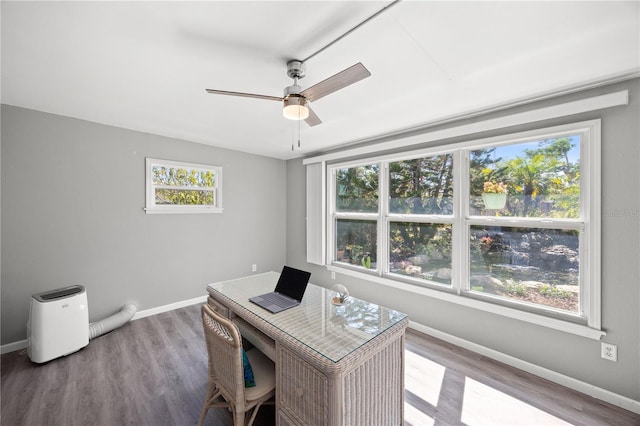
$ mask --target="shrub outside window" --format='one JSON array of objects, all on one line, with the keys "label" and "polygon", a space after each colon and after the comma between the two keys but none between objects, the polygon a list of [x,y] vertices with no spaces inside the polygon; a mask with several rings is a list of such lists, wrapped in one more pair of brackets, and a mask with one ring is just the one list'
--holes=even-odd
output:
[{"label": "shrub outside window", "polygon": [[512,135],[378,157],[353,164],[345,163],[329,165],[328,259],[333,266],[364,272],[404,285],[414,285],[521,310],[576,322],[599,328],[600,279],[599,274],[599,196],[599,152],[599,121],[592,121]]},{"label": "shrub outside window", "polygon": [[366,164],[350,167],[335,169],[335,182],[336,196],[332,205],[336,213],[333,225],[335,236],[335,261],[345,266],[376,271],[378,267],[378,255],[377,251],[378,235],[377,221],[379,196],[379,169],[377,164]]},{"label": "shrub outside window", "polygon": [[412,222],[390,222],[389,236],[390,250],[389,273],[404,277],[410,277],[422,280],[426,283],[451,285],[452,224],[439,224]]},{"label": "shrub outside window", "polygon": [[388,234],[389,238],[388,257],[388,272],[400,279],[412,279],[419,280],[423,283],[451,285],[452,251],[452,230],[454,201],[453,172],[453,154],[448,153],[438,155],[418,157],[389,162],[388,167],[389,194],[388,217]]},{"label": "shrub outside window", "polygon": [[377,226],[375,221],[371,221],[352,219],[336,219],[336,261],[363,268],[377,270]]},{"label": "shrub outside window", "polygon": [[222,167],[148,158],[146,158],[146,213],[222,213],[222,198],[221,193]]}]

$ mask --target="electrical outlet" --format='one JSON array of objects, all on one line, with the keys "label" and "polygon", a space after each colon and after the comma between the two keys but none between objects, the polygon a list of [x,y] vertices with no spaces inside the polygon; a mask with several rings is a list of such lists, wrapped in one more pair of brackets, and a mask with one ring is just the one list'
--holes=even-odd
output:
[{"label": "electrical outlet", "polygon": [[335,271],[331,271],[331,279],[334,280],[336,279],[336,276]]},{"label": "electrical outlet", "polygon": [[256,272],[257,270],[257,264],[252,264],[252,272]]},{"label": "electrical outlet", "polygon": [[601,358],[614,362],[617,362],[617,346],[609,343],[603,342],[601,342]]}]

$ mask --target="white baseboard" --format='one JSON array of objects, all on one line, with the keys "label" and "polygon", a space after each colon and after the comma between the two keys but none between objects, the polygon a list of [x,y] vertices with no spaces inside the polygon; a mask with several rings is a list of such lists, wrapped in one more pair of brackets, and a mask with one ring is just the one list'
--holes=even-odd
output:
[{"label": "white baseboard", "polygon": [[27,348],[27,339],[15,342],[3,345],[0,348],[0,354],[3,354],[15,351],[21,350]]},{"label": "white baseboard", "polygon": [[200,303],[206,303],[208,295],[198,297],[182,301],[153,308],[137,312],[132,318],[132,321],[135,320],[165,312]]},{"label": "white baseboard", "polygon": [[640,402],[573,378],[500,352],[457,337],[418,323],[410,321],[409,327],[415,330],[498,361],[561,385],[633,412],[640,415]]},{"label": "white baseboard", "polygon": [[[153,315],[200,303],[206,303],[207,299],[207,295],[178,302],[136,312],[131,320],[135,320]],[[28,340],[23,340],[7,344],[0,346],[0,354],[3,354],[24,349],[27,347]]]}]

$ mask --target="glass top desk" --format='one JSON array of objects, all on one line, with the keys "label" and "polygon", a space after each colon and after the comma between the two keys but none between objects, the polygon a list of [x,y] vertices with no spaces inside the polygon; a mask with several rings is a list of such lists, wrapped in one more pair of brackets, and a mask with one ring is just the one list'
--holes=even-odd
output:
[{"label": "glass top desk", "polygon": [[332,291],[309,283],[300,306],[274,314],[250,302],[249,297],[273,291],[280,274],[275,271],[208,285],[209,304],[220,312],[236,321],[243,334],[259,334],[260,339],[271,343],[274,349],[277,377],[276,399],[277,421],[278,425],[403,425],[404,363],[404,333],[409,321],[405,314],[352,297],[343,306],[335,306],[331,303]]}]

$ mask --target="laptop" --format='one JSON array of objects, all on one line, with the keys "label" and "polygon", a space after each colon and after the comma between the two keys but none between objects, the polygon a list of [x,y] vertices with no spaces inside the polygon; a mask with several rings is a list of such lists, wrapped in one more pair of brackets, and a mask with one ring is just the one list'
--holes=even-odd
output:
[{"label": "laptop", "polygon": [[250,301],[273,313],[277,313],[296,306],[300,304],[306,289],[311,273],[286,266],[284,266],[274,291],[262,295],[251,297]]}]

